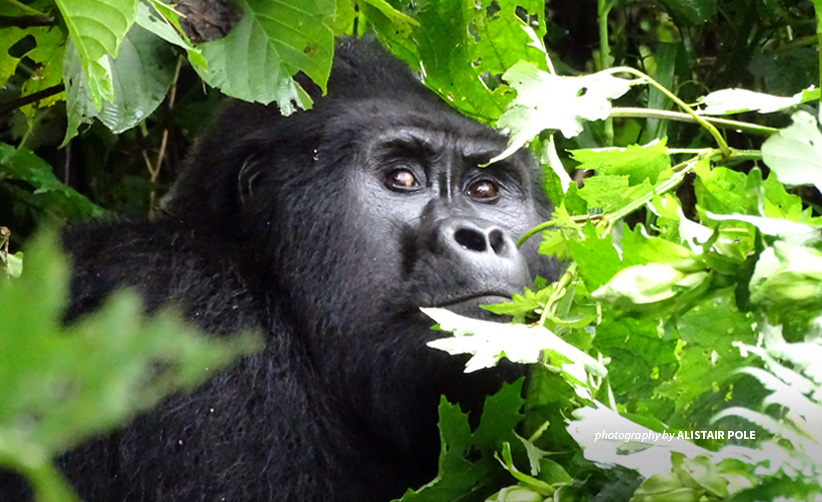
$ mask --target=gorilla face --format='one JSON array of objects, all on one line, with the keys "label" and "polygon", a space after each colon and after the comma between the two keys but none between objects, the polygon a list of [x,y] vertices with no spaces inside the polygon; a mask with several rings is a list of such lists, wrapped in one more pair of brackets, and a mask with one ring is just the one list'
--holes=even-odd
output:
[{"label": "gorilla face", "polygon": [[[476,409],[486,394],[497,390],[501,382],[523,374],[521,369],[490,370],[470,377],[461,373],[464,361],[426,347],[426,342],[445,333],[431,330],[432,321],[421,313],[419,307],[444,307],[468,316],[491,318],[477,305],[502,301],[531,283],[532,273],[555,278],[555,263],[537,256],[535,242],[520,251],[515,242],[526,230],[548,218],[548,204],[539,188],[539,172],[526,153],[480,168],[507,146],[504,137],[458,114],[442,102],[377,98],[327,104],[289,119],[296,130],[315,132],[310,155],[287,153],[275,144],[273,153],[260,156],[240,174],[247,223],[263,222],[253,233],[269,234],[262,242],[277,244],[262,251],[278,290],[290,292],[289,300],[304,330],[308,356],[339,404],[398,451],[412,451],[421,436],[435,436],[436,404],[441,394]],[[299,166],[282,167],[292,154]]]},{"label": "gorilla face", "polygon": [[526,256],[517,250],[515,240],[530,227],[542,221],[531,193],[533,172],[519,159],[511,159],[483,168],[479,168],[504,148],[504,140],[466,120],[459,125],[418,115],[412,110],[406,110],[405,120],[392,122],[381,116],[374,118],[381,127],[368,130],[364,154],[350,174],[347,188],[358,209],[351,221],[357,222],[351,232],[359,232],[362,245],[360,250],[369,270],[380,276],[382,285],[390,285],[389,305],[383,306],[398,314],[413,313],[420,307],[446,307],[467,315],[483,315],[484,311],[476,308],[477,304],[498,302],[523,289],[531,280]]}]

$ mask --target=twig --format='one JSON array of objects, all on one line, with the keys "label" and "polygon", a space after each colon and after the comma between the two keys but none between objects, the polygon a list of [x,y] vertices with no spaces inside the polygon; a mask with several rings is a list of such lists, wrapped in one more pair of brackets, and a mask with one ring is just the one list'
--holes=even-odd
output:
[{"label": "twig", "polygon": [[47,26],[54,26],[55,24],[54,19],[47,16],[32,15],[28,16],[0,16],[0,28],[13,27],[21,28],[22,29],[30,27]]},{"label": "twig", "polygon": [[59,93],[65,90],[65,84],[61,83],[26,96],[21,97],[8,103],[0,104],[0,115],[6,114],[16,109],[41,100]]},{"label": "twig", "polygon": [[[156,163],[152,165],[145,150],[142,153],[145,162],[150,175],[150,182],[155,183],[157,182],[164,158],[168,140],[169,132],[167,126],[163,131],[161,142],[157,158]],[[176,99],[176,92],[178,79],[182,64],[183,58],[178,56],[175,72],[169,92],[168,105],[168,110],[172,110]],[[148,216],[151,221],[156,217],[156,190],[152,189],[150,193],[149,208]]]},{"label": "twig", "polygon": [[[651,118],[662,119],[693,123],[697,123],[696,119],[690,115],[685,113],[664,110],[643,108],[621,107],[613,107],[610,113],[610,117]],[[702,119],[716,126],[728,129],[732,129],[757,135],[765,136],[769,136],[778,132],[778,129],[751,123],[719,118],[711,117],[702,115]]]}]

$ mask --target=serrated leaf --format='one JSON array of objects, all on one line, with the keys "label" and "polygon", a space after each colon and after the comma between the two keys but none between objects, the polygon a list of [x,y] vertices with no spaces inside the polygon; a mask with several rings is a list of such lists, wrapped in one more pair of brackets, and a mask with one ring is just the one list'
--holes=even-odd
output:
[{"label": "serrated leaf", "polygon": [[554,75],[540,69],[529,61],[519,61],[503,74],[504,80],[517,91],[517,95],[497,121],[497,126],[510,132],[509,144],[507,149],[489,162],[493,162],[507,157],[524,145],[543,130],[559,131],[567,138],[573,138],[581,132],[586,121],[602,120],[608,117],[611,107],[610,100],[623,95],[629,89],[631,82],[602,72],[578,77],[566,77]]},{"label": "serrated leaf", "polygon": [[757,339],[753,324],[757,318],[754,314],[740,312],[735,304],[732,293],[726,293],[710,301],[702,302],[681,316],[677,324],[680,337],[684,344],[677,353],[679,368],[671,380],[662,383],[659,388],[659,395],[671,399],[675,404],[677,413],[684,417],[689,413],[698,413],[702,416],[710,416],[719,404],[703,405],[695,409],[698,397],[720,392],[719,389],[728,385],[727,378],[740,367],[743,359],[734,345],[735,340],[753,344]]},{"label": "serrated leaf", "polygon": [[275,0],[238,0],[238,5],[244,10],[244,16],[223,39],[201,44],[202,54],[209,64],[209,69],[195,68],[206,83],[222,90],[227,95],[248,101],[266,104],[276,101],[282,113],[287,116],[298,108],[311,108],[311,98],[291,77],[301,71],[310,78],[325,92],[334,52],[333,33],[331,27],[336,3],[332,0]]},{"label": "serrated leaf", "polygon": [[436,321],[442,330],[455,332],[453,337],[437,339],[426,343],[430,347],[445,351],[451,354],[473,354],[466,364],[465,372],[467,373],[494,366],[504,357],[514,362],[529,364],[539,362],[542,350],[549,350],[559,356],[553,363],[569,373],[572,377],[584,382],[586,372],[602,378],[608,373],[602,364],[584,352],[563,340],[549,330],[541,326],[512,325],[474,319],[455,314],[445,309],[435,308],[422,308],[421,311]]},{"label": "serrated leaf", "polygon": [[630,186],[630,176],[600,175],[586,178],[584,187],[578,191],[578,195],[586,202],[589,209],[597,209],[604,213],[612,212],[622,208],[640,197],[653,193],[655,187],[646,179],[639,184]]},{"label": "serrated leaf", "polygon": [[494,473],[503,472],[494,457],[495,451],[505,442],[515,442],[515,429],[523,417],[520,411],[524,403],[521,394],[523,381],[521,379],[511,384],[504,383],[501,390],[495,395],[486,398],[482,416],[476,430],[472,433],[467,414],[462,412],[458,405],[451,404],[442,396],[439,407],[439,425],[441,446],[438,473],[435,479],[417,490],[408,490],[400,500],[404,502],[453,502],[457,494],[471,493],[490,494],[493,490]]},{"label": "serrated leaf", "polygon": [[584,240],[567,240],[568,257],[578,264],[580,273],[589,291],[595,290],[610,280],[623,266],[610,234],[600,238],[597,234],[594,226],[589,221],[582,229]]},{"label": "serrated leaf", "polygon": [[103,100],[110,101],[114,100],[114,89],[112,81],[110,57],[116,58],[122,41],[135,20],[138,0],[55,0],[65,22],[77,52],[79,60],[87,81],[87,87],[95,107],[100,109]]},{"label": "serrated leaf", "polygon": [[670,167],[670,157],[667,152],[666,139],[645,145],[631,145],[626,148],[617,148],[574,150],[568,150],[572,157],[581,164],[576,169],[585,170],[594,170],[598,175],[615,176],[629,176],[629,186],[638,185],[647,179],[652,184],[656,184],[660,173]]},{"label": "serrated leaf", "polygon": [[816,119],[807,112],[799,111],[792,116],[793,124],[768,138],[762,145],[762,152],[763,160],[783,184],[790,185],[803,185],[812,184],[822,191],[822,135],[818,128]]}]

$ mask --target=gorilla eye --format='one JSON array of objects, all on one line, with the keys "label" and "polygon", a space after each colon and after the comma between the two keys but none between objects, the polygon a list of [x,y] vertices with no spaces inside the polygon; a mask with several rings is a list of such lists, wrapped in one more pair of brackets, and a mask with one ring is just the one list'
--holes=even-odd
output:
[{"label": "gorilla eye", "polygon": [[397,191],[410,191],[420,186],[420,183],[411,171],[407,169],[396,169],[388,173],[385,183],[388,188]]},{"label": "gorilla eye", "polygon": [[469,196],[474,200],[480,202],[495,202],[499,197],[499,188],[497,184],[489,180],[481,180],[474,183],[469,187],[468,192]]}]

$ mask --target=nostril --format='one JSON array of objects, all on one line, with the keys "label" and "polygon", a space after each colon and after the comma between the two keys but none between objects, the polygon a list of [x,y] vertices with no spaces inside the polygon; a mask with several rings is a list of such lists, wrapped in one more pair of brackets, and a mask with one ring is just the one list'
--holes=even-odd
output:
[{"label": "nostril", "polygon": [[490,245],[496,255],[501,255],[505,252],[506,248],[506,244],[504,236],[501,230],[497,229],[493,229],[489,234],[489,239]]},{"label": "nostril", "polygon": [[487,248],[485,236],[483,233],[473,229],[467,228],[461,228],[455,231],[454,236],[455,239],[460,245],[469,250],[479,252],[484,252]]}]

